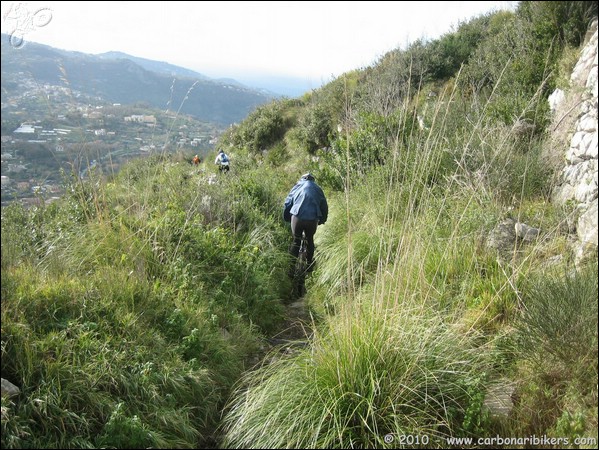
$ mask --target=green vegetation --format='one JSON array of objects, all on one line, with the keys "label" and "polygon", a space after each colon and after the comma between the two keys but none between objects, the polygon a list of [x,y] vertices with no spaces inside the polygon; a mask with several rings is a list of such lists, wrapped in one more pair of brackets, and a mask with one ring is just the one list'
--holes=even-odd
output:
[{"label": "green vegetation", "polygon": [[[546,98],[572,59],[573,36],[585,34],[587,23],[547,2],[523,2],[516,13],[499,13],[474,20],[438,40],[391,52],[370,68],[350,73],[299,100],[283,100],[259,108],[224,137],[219,144],[232,156],[232,173],[219,177],[210,166],[194,167],[174,155],[133,162],[108,180],[93,172],[84,183],[75,176],[62,200],[38,208],[5,207],[2,212],[2,376],[22,388],[19,397],[2,400],[2,447],[11,448],[42,447],[189,448],[216,446],[239,448],[359,448],[448,447],[446,437],[535,436],[597,438],[597,261],[575,268],[568,244],[568,211],[549,203],[554,167],[542,156],[547,145],[546,126],[549,121]],[[289,354],[272,353],[263,358],[263,339],[280,331],[290,288],[287,278],[289,231],[282,222],[281,206],[290,186],[309,169],[326,191],[330,206],[329,222],[316,233],[317,270],[309,277],[306,301],[314,318],[314,333],[305,347]],[[489,234],[506,218],[540,229],[538,240],[511,242],[506,250],[487,245]],[[507,378],[515,387],[509,415],[497,415],[486,403],[489,387]],[[418,436],[419,442],[389,442],[388,437]]]},{"label": "green vegetation", "polygon": [[281,319],[285,290],[286,232],[277,222],[279,209],[275,179],[261,180],[247,172],[245,178],[228,177],[209,185],[209,173],[199,174],[186,162],[173,163],[160,159],[132,162],[114,179],[99,185],[93,180],[71,184],[69,196],[44,208],[25,210],[14,204],[2,210],[2,375],[22,386],[26,400],[15,405],[3,401],[3,447],[196,447],[213,439],[212,431],[229,389],[259,348],[261,336],[271,334]]},{"label": "green vegetation", "polygon": [[556,436],[566,437],[573,442],[575,438],[596,437],[596,432],[590,432],[597,424],[597,302],[598,291],[597,280],[597,264],[592,265],[579,273],[555,274],[543,277],[537,276],[530,280],[523,292],[523,312],[515,322],[517,331],[516,340],[518,354],[521,358],[519,372],[523,374],[520,405],[511,419],[511,429],[521,434],[537,433],[541,432]]},{"label": "green vegetation", "polygon": [[434,446],[443,437],[461,431],[465,411],[474,406],[469,392],[479,389],[480,375],[485,370],[479,354],[462,335],[429,310],[410,304],[409,298],[391,310],[382,310],[367,297],[360,301],[359,306],[350,305],[313,339],[310,351],[285,360],[280,360],[248,375],[245,383],[250,385],[247,393],[236,397],[225,421],[227,429],[224,445],[240,448],[385,448],[390,445],[383,440],[386,434],[400,435],[427,436]]}]

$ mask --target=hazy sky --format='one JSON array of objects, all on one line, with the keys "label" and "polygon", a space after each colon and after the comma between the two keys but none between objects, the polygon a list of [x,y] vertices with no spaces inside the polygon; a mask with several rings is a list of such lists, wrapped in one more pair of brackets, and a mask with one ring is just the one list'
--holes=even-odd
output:
[{"label": "hazy sky", "polygon": [[25,42],[32,41],[64,49],[92,53],[119,51],[136,56],[167,62],[188,68],[213,77],[238,77],[239,73],[248,76],[265,73],[311,80],[319,85],[346,71],[370,65],[386,52],[420,38],[432,39],[452,30],[461,21],[498,9],[514,10],[517,2],[490,1],[346,2],[303,2],[291,1],[269,2],[126,2],[85,2],[81,1],[13,2],[2,1],[2,32],[9,34],[15,32],[24,36]]}]

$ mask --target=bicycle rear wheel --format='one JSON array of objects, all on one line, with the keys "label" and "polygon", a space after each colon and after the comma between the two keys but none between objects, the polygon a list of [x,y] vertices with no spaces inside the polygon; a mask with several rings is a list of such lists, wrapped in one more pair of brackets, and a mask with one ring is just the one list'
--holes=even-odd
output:
[{"label": "bicycle rear wheel", "polygon": [[293,281],[293,290],[292,295],[293,299],[298,299],[304,296],[306,292],[305,281],[306,274],[307,270],[307,243],[305,239],[302,239],[298,257],[296,261],[295,270]]}]

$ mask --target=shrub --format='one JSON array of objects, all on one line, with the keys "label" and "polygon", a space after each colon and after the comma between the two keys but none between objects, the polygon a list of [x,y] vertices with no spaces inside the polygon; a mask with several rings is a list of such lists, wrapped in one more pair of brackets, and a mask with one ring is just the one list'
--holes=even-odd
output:
[{"label": "shrub", "polygon": [[242,123],[232,130],[232,134],[224,139],[222,146],[229,144],[236,147],[244,148],[251,153],[258,153],[266,150],[281,140],[290,124],[285,115],[285,110],[290,106],[282,101],[274,101],[270,103],[259,107],[248,116]]},{"label": "shrub", "polygon": [[329,146],[333,127],[332,119],[327,107],[321,103],[311,103],[304,111],[300,118],[295,137],[308,153],[313,154],[319,149]]},{"label": "shrub", "polygon": [[533,277],[523,291],[523,301],[524,309],[517,324],[520,334],[519,344],[523,355],[551,371],[559,371],[567,378],[596,386],[597,376],[597,353],[598,337],[597,322],[598,310],[597,299],[598,295],[597,266],[596,262],[582,271],[556,278],[549,275]]}]

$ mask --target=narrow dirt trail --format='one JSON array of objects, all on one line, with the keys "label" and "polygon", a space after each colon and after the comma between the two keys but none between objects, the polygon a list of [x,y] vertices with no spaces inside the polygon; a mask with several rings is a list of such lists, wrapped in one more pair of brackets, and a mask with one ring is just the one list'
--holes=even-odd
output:
[{"label": "narrow dirt trail", "polygon": [[280,332],[268,339],[269,344],[273,346],[282,345],[287,345],[292,346],[299,345],[303,342],[307,341],[311,335],[312,320],[305,302],[305,298],[303,297],[286,306],[286,315],[283,328]]},{"label": "narrow dirt trail", "polygon": [[279,332],[265,339],[262,349],[252,360],[252,370],[262,365],[267,364],[273,360],[279,358],[275,355],[288,355],[293,353],[298,350],[306,347],[312,335],[313,319],[306,304],[305,297],[301,297],[293,302],[285,305],[285,315],[284,320]]}]

